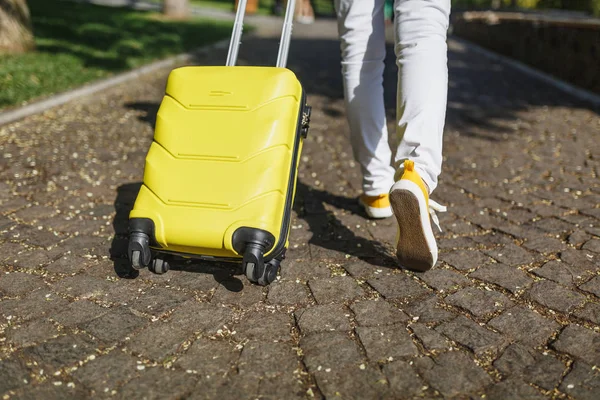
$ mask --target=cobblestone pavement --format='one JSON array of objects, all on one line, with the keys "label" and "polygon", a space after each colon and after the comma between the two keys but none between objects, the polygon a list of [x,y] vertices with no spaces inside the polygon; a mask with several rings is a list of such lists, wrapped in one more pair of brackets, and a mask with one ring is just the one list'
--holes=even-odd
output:
[{"label": "cobblestone pavement", "polygon": [[[314,111],[311,131],[303,155],[289,252],[279,280],[267,288],[252,285],[232,268],[202,263],[181,263],[164,276],[142,271],[136,276],[128,273],[125,256],[127,217],[140,183],[155,116],[164,88],[167,70],[0,128],[0,269],[0,397],[17,399],[114,398],[174,399],[179,398],[349,399],[458,398],[597,398],[600,388],[600,191],[600,120],[598,112],[507,66],[494,64],[458,41],[450,40],[450,89],[443,176],[434,198],[450,208],[441,216],[440,261],[435,270],[418,274],[396,269],[392,253],[393,221],[369,221],[355,203],[361,178],[349,148],[339,72],[339,54],[333,21],[320,21],[313,26],[296,26],[289,64],[305,84]],[[275,62],[277,41],[266,24],[255,37],[244,41],[239,60],[249,65]],[[390,125],[393,129],[395,76],[391,46],[386,75]],[[226,48],[198,55],[198,64],[222,64]]]}]

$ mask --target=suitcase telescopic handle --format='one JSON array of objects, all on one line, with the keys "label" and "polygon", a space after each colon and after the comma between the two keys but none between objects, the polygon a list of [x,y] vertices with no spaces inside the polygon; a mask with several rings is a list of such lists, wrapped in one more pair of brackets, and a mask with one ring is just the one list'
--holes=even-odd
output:
[{"label": "suitcase telescopic handle", "polygon": [[[293,23],[293,18],[296,0],[288,0],[282,30],[276,66],[279,67],[285,67],[287,63]],[[228,66],[234,66],[236,65],[241,39],[243,27],[243,22],[247,0],[239,0],[234,22],[233,28],[226,64]]]}]

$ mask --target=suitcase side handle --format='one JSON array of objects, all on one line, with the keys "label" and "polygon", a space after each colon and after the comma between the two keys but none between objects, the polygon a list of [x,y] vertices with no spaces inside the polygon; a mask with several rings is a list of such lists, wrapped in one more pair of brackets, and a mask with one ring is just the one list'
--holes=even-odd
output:
[{"label": "suitcase side handle", "polygon": [[[296,0],[288,0],[282,30],[278,54],[276,66],[279,67],[285,67],[287,63],[293,23],[293,15],[294,13]],[[226,66],[236,66],[243,28],[243,21],[245,13],[247,0],[239,0],[234,22],[232,34],[227,57]]]}]

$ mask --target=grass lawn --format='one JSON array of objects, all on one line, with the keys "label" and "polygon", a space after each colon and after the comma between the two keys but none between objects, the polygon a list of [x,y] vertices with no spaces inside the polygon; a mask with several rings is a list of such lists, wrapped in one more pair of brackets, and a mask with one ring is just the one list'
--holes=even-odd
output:
[{"label": "grass lawn", "polygon": [[[234,0],[190,0],[190,3],[196,5],[230,11],[234,11]],[[333,4],[335,0],[310,0],[314,10],[317,15],[332,15],[335,13]],[[259,0],[259,7],[257,13],[264,15],[272,15],[272,8],[275,3],[275,0]],[[156,3],[163,2],[161,0],[149,0]]]},{"label": "grass lawn", "polygon": [[232,24],[227,22],[205,20],[173,21],[165,20],[159,14],[56,0],[27,0],[31,14],[37,51],[18,55],[0,55],[0,109],[25,103],[31,100],[79,86],[85,83],[142,65],[152,61],[195,48],[230,36]]}]

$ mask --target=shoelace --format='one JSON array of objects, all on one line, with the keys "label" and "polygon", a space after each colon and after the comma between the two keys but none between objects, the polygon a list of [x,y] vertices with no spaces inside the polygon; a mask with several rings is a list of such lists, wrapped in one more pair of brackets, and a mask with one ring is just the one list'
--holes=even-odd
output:
[{"label": "shoelace", "polygon": [[436,212],[445,212],[447,211],[447,207],[440,204],[430,199],[429,200],[429,213],[432,220],[439,231],[442,232],[441,225],[440,227],[438,216],[437,218]]}]

